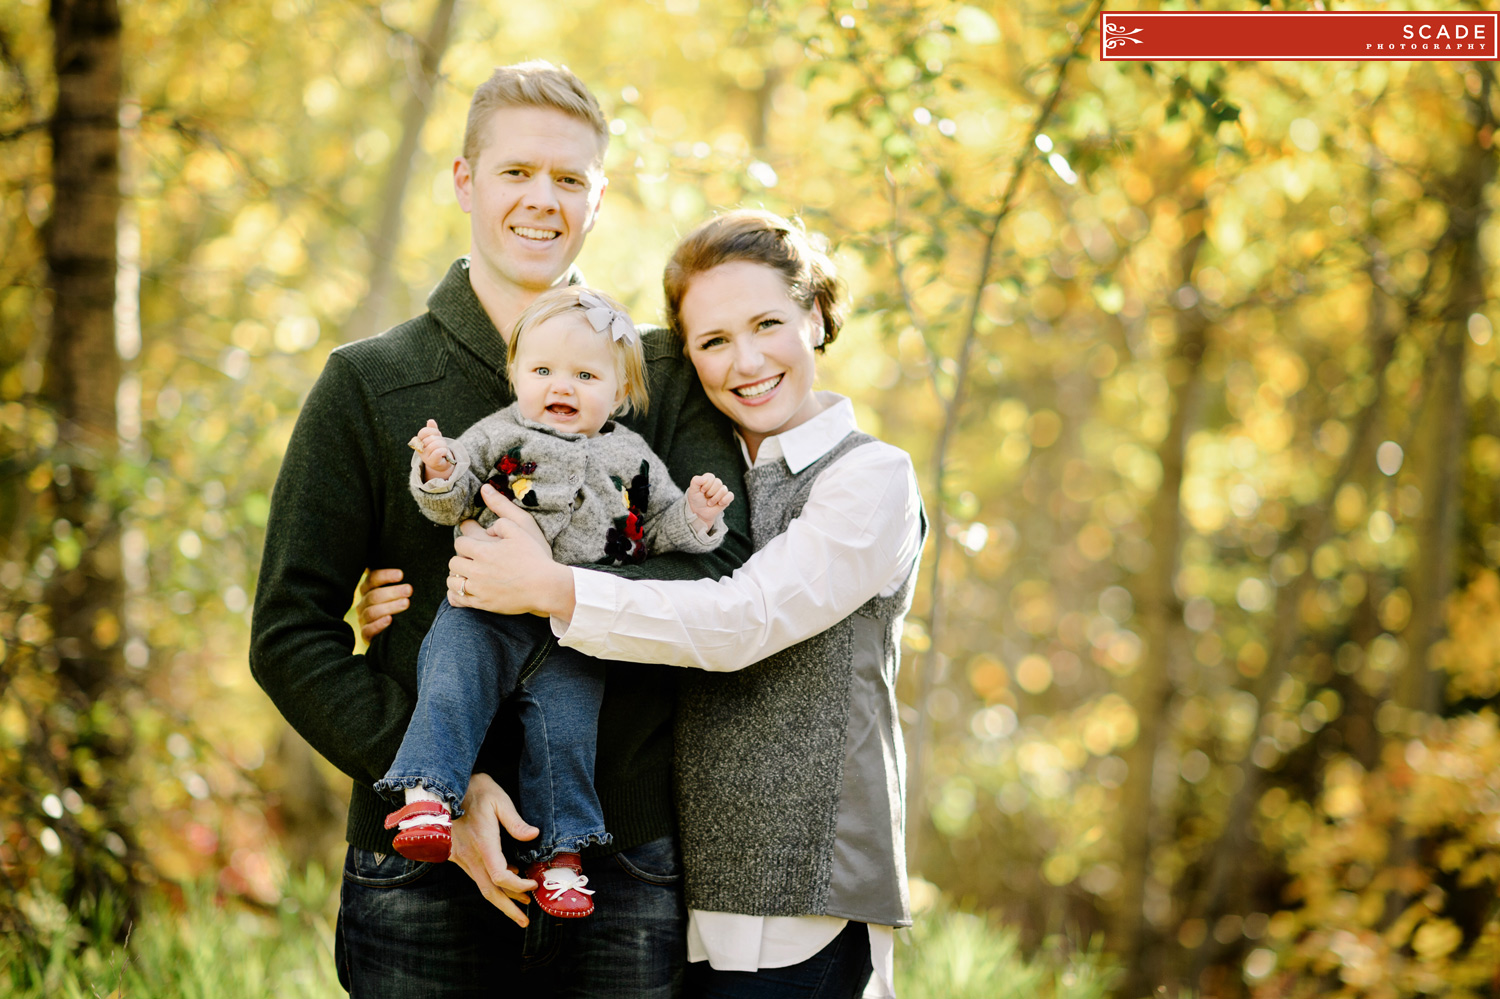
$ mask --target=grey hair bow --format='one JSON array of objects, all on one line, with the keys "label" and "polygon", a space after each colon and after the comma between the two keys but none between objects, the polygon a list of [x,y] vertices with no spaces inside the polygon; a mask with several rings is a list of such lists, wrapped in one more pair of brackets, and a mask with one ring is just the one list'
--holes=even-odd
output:
[{"label": "grey hair bow", "polygon": [[580,294],[579,300],[584,307],[586,317],[597,333],[610,332],[614,341],[623,339],[628,343],[635,343],[637,332],[628,315],[615,309],[597,296],[585,292]]}]

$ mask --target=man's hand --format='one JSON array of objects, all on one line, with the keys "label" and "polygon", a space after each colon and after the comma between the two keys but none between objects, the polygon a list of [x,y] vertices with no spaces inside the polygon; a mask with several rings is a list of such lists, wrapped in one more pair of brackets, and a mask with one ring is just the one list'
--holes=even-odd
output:
[{"label": "man's hand", "polygon": [[704,530],[710,529],[720,515],[734,499],[734,495],[720,479],[710,472],[693,477],[686,492],[689,509],[701,524]]},{"label": "man's hand", "polygon": [[393,616],[409,609],[412,587],[408,584],[402,584],[403,574],[401,569],[367,570],[358,590],[359,601],[356,611],[356,616],[363,640],[368,643],[392,623]]},{"label": "man's hand", "polygon": [[436,478],[447,479],[455,467],[452,454],[447,446],[435,420],[429,419],[426,424],[409,443],[410,447],[421,454],[424,472],[424,481]]},{"label": "man's hand", "polygon": [[516,840],[531,840],[539,834],[539,829],[523,821],[508,795],[488,774],[474,773],[462,805],[464,814],[452,823],[450,858],[473,879],[486,899],[519,926],[526,927],[529,921],[519,903],[524,906],[530,899],[529,892],[537,887],[536,882],[522,878],[507,862],[501,849],[499,830],[501,826]]}]

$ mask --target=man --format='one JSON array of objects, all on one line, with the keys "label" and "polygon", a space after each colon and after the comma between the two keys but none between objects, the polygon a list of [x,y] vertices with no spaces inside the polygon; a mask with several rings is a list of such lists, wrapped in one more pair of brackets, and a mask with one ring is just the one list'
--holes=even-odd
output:
[{"label": "man", "polygon": [[[304,405],[275,488],[255,606],[251,671],[296,730],[353,780],[336,952],[341,982],[356,995],[450,995],[514,985],[536,995],[667,996],[675,990],[683,962],[683,911],[674,843],[670,773],[673,679],[665,666],[610,672],[600,719],[596,785],[614,843],[587,867],[608,904],[586,919],[559,922],[520,910],[534,884],[507,870],[498,826],[520,840],[536,835],[490,775],[514,771],[514,730],[494,725],[453,833],[453,864],[424,865],[394,854],[382,820],[393,806],[370,790],[394,757],[415,701],[417,651],[444,590],[452,543],[449,530],[426,521],[407,492],[409,437],[429,418],[458,429],[512,402],[502,332],[541,291],[570,279],[572,264],[597,216],[606,184],[602,167],[609,132],[596,100],[571,72],[540,62],[500,68],[473,96],[462,154],[452,167],[458,202],[471,219],[471,257],[456,262],[428,300],[428,312],[381,335],[336,349]],[[740,493],[741,466],[728,428],[663,330],[645,335],[651,397],[648,414],[632,422],[683,485],[696,472],[711,471]],[[405,583],[393,595],[411,601],[358,657],[344,615],[354,586],[367,565],[399,568]],[[749,554],[744,503],[729,513],[730,536],[717,552],[704,555],[667,554],[622,572],[654,578],[718,578]],[[536,655],[544,658],[552,640],[545,622],[536,620]]]}]

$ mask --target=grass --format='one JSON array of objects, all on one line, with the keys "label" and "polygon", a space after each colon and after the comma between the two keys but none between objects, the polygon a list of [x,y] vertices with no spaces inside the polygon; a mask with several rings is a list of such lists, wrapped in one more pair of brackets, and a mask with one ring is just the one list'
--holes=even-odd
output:
[{"label": "grass", "polygon": [[[28,913],[42,935],[39,947],[26,948],[15,938],[0,940],[0,993],[18,999],[253,999],[269,995],[294,999],[343,999],[334,969],[329,901],[336,887],[317,870],[291,886],[282,905],[271,913],[220,902],[208,888],[190,893],[176,906],[161,897],[151,903],[123,946],[91,940],[92,933],[54,901],[33,899]],[[982,917],[936,905],[917,917],[916,926],[897,935],[897,994],[904,999],[1104,999],[1116,972],[1097,948],[1077,951],[1054,940],[1031,958],[1021,953],[1015,933]]]},{"label": "grass", "polygon": [[0,993],[19,999],[131,999],[259,999],[270,994],[289,999],[342,999],[346,995],[337,980],[332,955],[332,925],[323,911],[334,886],[317,870],[294,886],[274,913],[219,902],[208,888],[191,892],[175,907],[162,896],[151,901],[137,924],[129,928],[125,945],[98,942],[72,918],[49,911],[45,902],[32,902],[30,916],[43,935],[41,947],[25,949],[17,939],[0,940]]},{"label": "grass", "polygon": [[916,916],[913,928],[898,934],[896,957],[896,995],[902,999],[1104,999],[1117,976],[1117,969],[1095,944],[1084,950],[1069,947],[1062,938],[1055,938],[1030,958],[1021,952],[1015,932],[982,916],[936,906]]}]

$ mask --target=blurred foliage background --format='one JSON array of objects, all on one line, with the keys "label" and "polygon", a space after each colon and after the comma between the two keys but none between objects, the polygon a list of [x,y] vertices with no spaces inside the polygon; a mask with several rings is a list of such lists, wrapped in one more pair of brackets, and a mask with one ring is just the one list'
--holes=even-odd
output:
[{"label": "blurred foliage background", "polygon": [[[470,92],[498,64],[539,56],[574,67],[598,94],[612,125],[605,210],[579,261],[586,275],[648,320],[660,314],[659,274],[676,236],[717,207],[747,204],[800,215],[836,252],[857,306],[822,379],[855,399],[863,427],[912,452],[936,528],[907,636],[901,699],[910,755],[911,859],[923,921],[902,953],[910,994],[998,995],[994,981],[1033,982],[1041,994],[1259,996],[1493,995],[1500,958],[1500,522],[1500,370],[1496,366],[1495,81],[1490,63],[1101,63],[1093,4],[927,0],[588,0],[503,6],[460,0],[6,1],[0,19],[0,915],[15,982],[104,982],[131,921],[152,916],[136,969],[198,967],[226,943],[160,931],[169,913],[237,911],[224,930],[263,940],[307,936],[303,920],[332,895],[348,784],[287,729],[246,671],[248,612],[272,482],[301,399],[333,347],[412,315],[468,239],[449,179]],[[286,981],[330,988],[326,951]]]}]

